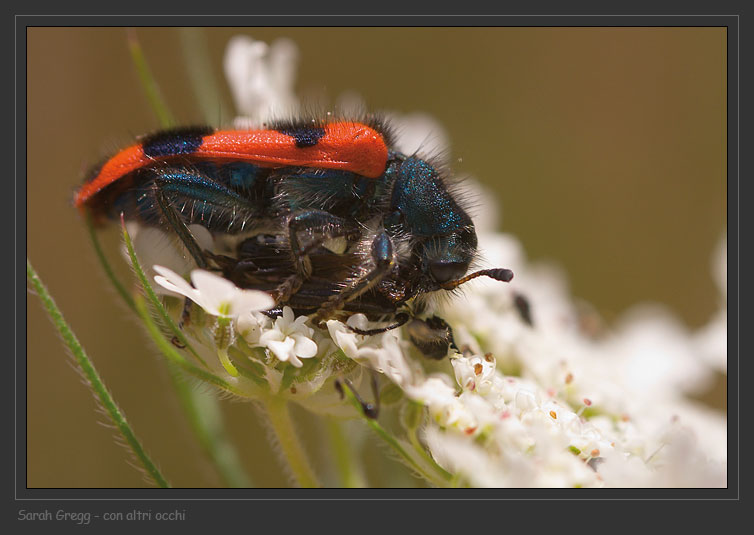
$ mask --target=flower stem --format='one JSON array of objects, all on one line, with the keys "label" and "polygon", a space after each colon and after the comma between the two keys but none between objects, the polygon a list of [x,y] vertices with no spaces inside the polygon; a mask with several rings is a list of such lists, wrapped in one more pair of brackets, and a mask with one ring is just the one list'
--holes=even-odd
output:
[{"label": "flower stem", "polygon": [[261,400],[277,442],[290,470],[299,486],[305,488],[315,488],[320,486],[298,438],[295,426],[293,422],[285,399],[273,397],[268,397]]},{"label": "flower stem", "polygon": [[199,108],[202,112],[206,123],[210,125],[216,125],[226,119],[230,114],[226,111],[231,109],[223,97],[214,73],[214,66],[209,51],[206,35],[202,28],[190,27],[178,28],[185,67]]},{"label": "flower stem", "polygon": [[106,257],[103,251],[95,230],[92,214],[90,211],[87,211],[85,220],[90,239],[94,248],[97,257],[107,277],[115,289],[128,307],[135,312],[136,308],[133,300],[131,296],[126,290],[115,274]]},{"label": "flower stem", "polygon": [[159,349],[168,360],[176,364],[185,371],[203,381],[213,385],[232,394],[242,396],[245,395],[232,384],[217,376],[212,373],[199,368],[186,360],[184,356],[175,349],[175,346],[165,339],[157,325],[151,317],[145,301],[143,297],[137,294],[134,301],[138,312],[146,328],[148,333]]},{"label": "flower stem", "polygon": [[158,85],[149,67],[134,28],[127,28],[128,43],[132,61],[137,72],[148,100],[160,123],[163,128],[168,128],[174,125],[175,121],[163,98]]},{"label": "flower stem", "polygon": [[[252,486],[251,482],[244,470],[236,450],[225,431],[218,400],[214,393],[193,388],[186,382],[183,368],[167,355],[167,363],[171,379],[182,408],[192,429],[214,464],[219,475],[228,486],[235,488],[247,488]],[[142,301],[138,307],[136,303],[115,274],[102,249],[94,227],[92,215],[88,211],[86,219],[87,228],[97,256],[108,278],[129,308],[139,315],[146,310]],[[133,261],[134,269],[138,272],[144,272],[134,254]],[[165,317],[167,314],[164,310],[160,314]],[[187,346],[191,352],[195,350]],[[155,328],[155,334],[160,335]],[[145,314],[148,319],[150,314]]]},{"label": "flower stem", "polygon": [[[155,293],[144,271],[139,262],[130,236],[126,228],[125,221],[123,214],[121,212],[121,224],[123,237],[133,269],[140,283],[153,307],[163,322],[172,332],[182,345],[186,347],[205,368],[209,370],[209,367],[190,343],[181,329],[177,326],[168,313]],[[133,298],[130,302],[134,303]]]},{"label": "flower stem", "polygon": [[403,461],[425,479],[438,487],[444,487],[448,486],[444,478],[429,471],[423,466],[405,449],[401,443],[390,434],[374,419],[368,418],[365,415],[364,420],[387,444],[395,450]]},{"label": "flower stem", "polygon": [[397,453],[403,462],[414,470],[426,480],[439,487],[448,487],[448,480],[444,473],[436,474],[429,471],[412,456],[403,446],[399,440],[394,437],[382,427],[376,419],[368,417],[364,412],[360,403],[349,388],[343,389],[344,394],[355,408],[358,410],[366,424]]},{"label": "flower stem", "polygon": [[425,463],[433,468],[446,483],[453,481],[453,474],[450,473],[442,467],[429,455],[424,447],[419,440],[416,427],[407,431],[409,439],[416,452],[424,459]]},{"label": "flower stem", "polygon": [[331,446],[340,480],[342,488],[363,488],[367,487],[363,471],[357,464],[353,452],[349,447],[341,422],[333,418],[328,418],[326,424]]},{"label": "flower stem", "polygon": [[222,480],[230,488],[249,488],[253,486],[244,469],[235,447],[231,441],[225,429],[220,403],[215,392],[195,388],[187,382],[183,371],[175,363],[167,362],[173,384],[189,423],[204,450],[209,456]]},{"label": "flower stem", "polygon": [[72,353],[77,364],[87,381],[94,395],[114,424],[135,456],[141,463],[149,475],[158,486],[165,488],[171,487],[146,452],[132,430],[125,417],[116,404],[89,358],[44,285],[27,259],[27,277],[43,304],[48,314],[62,337],[64,342]]}]

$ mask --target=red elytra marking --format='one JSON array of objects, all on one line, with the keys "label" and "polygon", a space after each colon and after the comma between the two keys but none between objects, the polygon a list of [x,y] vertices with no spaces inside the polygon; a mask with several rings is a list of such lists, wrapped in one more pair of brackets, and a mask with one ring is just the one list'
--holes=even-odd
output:
[{"label": "red elytra marking", "polygon": [[141,145],[134,145],[122,150],[105,163],[97,176],[82,186],[75,195],[74,204],[80,208],[102,189],[131,172],[155,162],[165,162],[182,158],[224,161],[246,161],[266,167],[301,166],[350,171],[369,178],[378,178],[384,171],[387,163],[388,149],[382,135],[371,127],[358,123],[340,122],[325,125],[325,135],[312,147],[297,147],[293,137],[274,130],[231,130],[219,131],[204,137],[201,146],[191,154],[151,158],[144,155]]},{"label": "red elytra marking", "polygon": [[121,151],[107,161],[103,166],[97,176],[90,181],[84,184],[77,192],[74,199],[75,206],[81,208],[85,202],[89,200],[92,196],[103,188],[129,173],[148,164],[151,160],[145,156],[140,145],[133,145]]}]

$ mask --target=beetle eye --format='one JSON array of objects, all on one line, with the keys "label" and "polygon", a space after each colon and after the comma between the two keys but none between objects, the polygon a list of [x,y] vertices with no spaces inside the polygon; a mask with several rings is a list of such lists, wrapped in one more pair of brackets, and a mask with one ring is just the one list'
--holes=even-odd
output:
[{"label": "beetle eye", "polygon": [[438,260],[429,264],[429,270],[432,277],[437,283],[443,283],[460,278],[466,273],[469,264],[466,262],[455,262]]}]

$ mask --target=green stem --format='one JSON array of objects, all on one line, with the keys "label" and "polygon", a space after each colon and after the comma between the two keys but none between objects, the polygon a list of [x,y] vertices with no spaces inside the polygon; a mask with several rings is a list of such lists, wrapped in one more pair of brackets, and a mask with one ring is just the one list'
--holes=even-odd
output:
[{"label": "green stem", "polygon": [[214,65],[209,54],[206,36],[202,28],[192,27],[183,27],[178,29],[183,54],[183,58],[196,99],[207,123],[211,125],[218,125],[222,123],[223,119],[227,120],[229,107],[223,98],[215,74]]},{"label": "green stem", "polygon": [[108,279],[129,308],[134,312],[137,312],[132,298],[118,279],[115,274],[105,256],[96,233],[91,212],[87,210],[86,217],[86,224],[96,255],[102,266]]},{"label": "green stem", "polygon": [[297,435],[295,426],[293,422],[285,399],[274,397],[269,397],[261,400],[272,429],[282,452],[294,477],[299,486],[305,488],[315,488],[321,487],[312,469]]},{"label": "green stem", "polygon": [[121,213],[121,221],[123,236],[133,268],[149,300],[163,322],[170,330],[183,346],[191,352],[194,356],[205,368],[210,369],[207,364],[196,351],[187,339],[183,332],[175,323],[167,312],[151,285],[137,258],[133,244],[125,225],[125,221]]},{"label": "green stem", "polygon": [[[252,486],[243,468],[236,450],[230,441],[224,428],[217,398],[213,393],[209,393],[193,388],[186,382],[184,372],[180,371],[180,365],[168,359],[168,366],[172,382],[188,421],[199,442],[212,461],[218,473],[227,486],[235,488],[248,488]],[[140,314],[133,299],[116,276],[103,252],[93,224],[91,214],[87,213],[86,224],[97,256],[108,278],[125,302],[135,313]],[[143,272],[137,258],[135,270]]]},{"label": "green stem", "polygon": [[448,480],[441,474],[435,474],[428,471],[402,446],[400,442],[384,429],[376,419],[368,417],[364,412],[361,405],[349,388],[344,388],[343,391],[345,395],[362,416],[367,425],[384,441],[395,451],[404,462],[429,482],[441,487],[448,487]]},{"label": "green stem", "polygon": [[95,396],[119,431],[134,454],[144,467],[148,474],[159,487],[168,488],[169,484],[152,461],[135,435],[123,414],[117,406],[92,363],[67,323],[59,309],[27,259],[27,278],[31,283],[66,345],[71,351],[79,368],[88,382]]},{"label": "green stem", "polygon": [[445,482],[452,482],[454,476],[438,464],[431,455],[429,455],[424,447],[419,440],[416,427],[412,429],[408,430],[409,439],[416,452],[421,456],[424,461],[436,471]]},{"label": "green stem", "polygon": [[239,390],[229,383],[221,378],[194,365],[185,359],[183,355],[179,353],[171,343],[165,339],[160,329],[151,317],[148,309],[143,297],[137,294],[134,301],[140,317],[144,323],[150,336],[164,356],[171,362],[176,364],[186,372],[201,380],[228,392],[239,396],[246,397],[243,392]]},{"label": "green stem", "polygon": [[365,477],[361,468],[357,464],[342,428],[342,423],[333,418],[328,418],[326,422],[330,443],[335,460],[338,473],[340,478],[342,488],[364,488],[367,486]]},{"label": "green stem", "polygon": [[153,110],[157,116],[160,123],[163,128],[168,128],[174,125],[174,120],[162,96],[157,83],[150,70],[142,49],[137,37],[134,29],[128,28],[127,30],[128,42],[132,60],[136,69],[147,97]]},{"label": "green stem", "polygon": [[191,427],[202,447],[208,455],[226,486],[233,488],[251,488],[252,484],[246,474],[239,457],[225,430],[222,414],[217,396],[214,392],[195,388],[186,382],[186,377],[176,364],[168,363],[169,370],[173,384]]}]

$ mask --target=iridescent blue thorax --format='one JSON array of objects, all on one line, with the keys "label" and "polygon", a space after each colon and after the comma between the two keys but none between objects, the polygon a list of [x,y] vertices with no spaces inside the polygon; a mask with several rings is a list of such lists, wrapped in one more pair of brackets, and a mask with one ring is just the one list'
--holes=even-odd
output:
[{"label": "iridescent blue thorax", "polygon": [[470,218],[456,202],[448,191],[435,167],[421,159],[410,157],[403,160],[397,160],[388,172],[394,175],[394,183],[390,207],[401,214],[406,226],[415,237],[422,237],[448,235],[472,223]]},{"label": "iridescent blue thorax", "polygon": [[477,240],[472,220],[454,198],[437,169],[428,162],[418,158],[393,155],[385,175],[392,184],[392,192],[390,200],[390,209],[384,220],[386,230],[394,235],[407,236],[411,242],[414,256],[419,259],[420,270],[427,278],[427,288],[461,276],[466,272],[476,252]]}]

